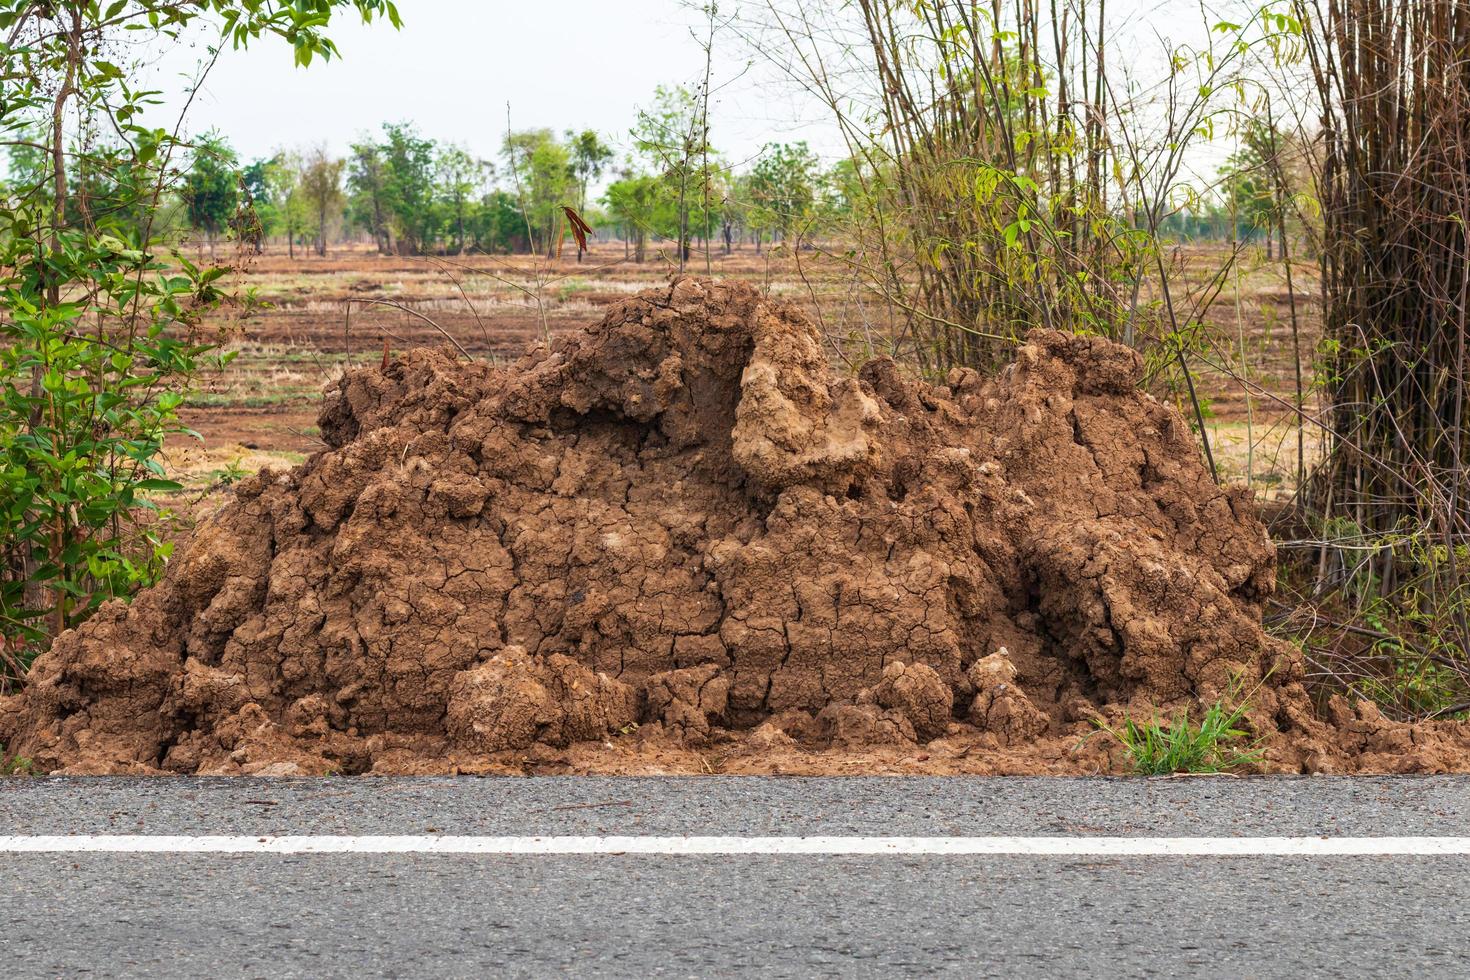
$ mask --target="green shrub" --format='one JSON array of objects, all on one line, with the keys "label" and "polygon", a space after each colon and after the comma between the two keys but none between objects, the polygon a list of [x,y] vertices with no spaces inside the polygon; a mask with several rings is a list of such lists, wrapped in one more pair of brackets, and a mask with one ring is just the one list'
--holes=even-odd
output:
[{"label": "green shrub", "polygon": [[176,416],[182,389],[190,383],[209,347],[190,338],[195,317],[218,298],[213,284],[224,269],[200,270],[180,259],[174,269],[115,238],[66,232],[45,258],[47,268],[64,274],[71,289],[86,289],[87,300],[47,304],[24,239],[11,238],[0,251],[0,263],[17,270],[0,296],[0,381],[0,514],[4,514],[8,574],[0,585],[0,624],[32,645],[84,618],[106,598],[128,594],[157,577],[170,552],[161,515],[147,495],[180,487],[165,478],[157,457],[167,436],[185,431]]},{"label": "green shrub", "polygon": [[[240,47],[261,36],[276,35],[291,44],[298,65],[335,55],[335,46],[322,32],[336,10],[399,21],[391,0],[211,0],[184,4],[169,0],[68,0],[40,4],[25,0],[0,0],[6,71],[0,73],[0,128],[11,156],[0,180],[0,457],[0,690],[54,634],[79,622],[109,597],[126,595],[157,577],[170,552],[158,511],[148,495],[179,487],[165,478],[158,457],[167,436],[185,432],[176,412],[213,347],[199,329],[202,317],[224,298],[219,284],[227,269],[195,267],[170,246],[167,215],[181,191],[182,117],[170,130],[143,123],[159,95],[134,74],[147,57],[118,64],[109,59],[149,44],[175,46],[191,27],[212,25],[220,32],[216,45]],[[259,225],[242,212],[229,220],[238,231]],[[209,48],[202,72],[219,52]]]}]

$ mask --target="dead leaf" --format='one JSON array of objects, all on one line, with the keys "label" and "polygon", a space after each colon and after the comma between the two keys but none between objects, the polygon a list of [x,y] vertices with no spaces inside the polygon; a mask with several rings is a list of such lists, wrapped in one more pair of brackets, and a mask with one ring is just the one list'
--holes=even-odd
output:
[{"label": "dead leaf", "polygon": [[572,233],[578,245],[579,254],[590,251],[588,237],[594,231],[577,212],[576,210],[569,206],[563,206],[563,210],[571,226]]}]

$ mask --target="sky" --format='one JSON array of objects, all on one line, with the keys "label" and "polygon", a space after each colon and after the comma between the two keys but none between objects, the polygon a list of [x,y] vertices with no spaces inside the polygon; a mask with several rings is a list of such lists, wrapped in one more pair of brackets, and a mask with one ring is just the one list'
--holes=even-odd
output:
[{"label": "sky", "polygon": [[[325,144],[336,153],[385,122],[414,122],[425,136],[461,145],[479,157],[494,158],[506,131],[508,103],[513,128],[595,129],[625,152],[638,105],[648,105],[657,85],[692,84],[704,75],[704,52],[690,31],[703,17],[680,0],[396,0],[404,26],[397,32],[384,21],[363,27],[354,13],[342,16],[329,32],[340,48],[341,59],[294,69],[290,47],[275,39],[263,40],[247,51],[225,51],[189,110],[189,130],[196,133],[214,127],[225,133],[244,159],[267,156],[277,149]],[[735,163],[755,157],[766,142],[808,139],[820,153],[838,152],[837,133],[786,84],[772,84],[771,69],[741,53],[734,38],[719,43],[713,69],[712,142]],[[205,35],[180,46],[155,66],[158,87],[171,92],[169,107],[178,106],[182,78],[204,53]]]},{"label": "sky", "polygon": [[[262,39],[247,51],[225,50],[189,109],[187,133],[221,130],[245,161],[323,144],[334,154],[345,155],[350,144],[379,132],[383,122],[412,122],[425,137],[461,146],[480,159],[496,160],[507,128],[507,107],[512,128],[595,129],[625,157],[638,106],[648,106],[659,84],[695,86],[704,73],[702,0],[397,0],[404,26],[396,32],[385,20],[362,26],[355,12],[341,12],[328,32],[340,46],[341,58],[296,69],[289,47],[277,38]],[[711,142],[737,170],[751,164],[767,143],[803,140],[828,161],[845,156],[845,145],[829,114],[763,55],[752,55],[742,36],[759,23],[766,6],[761,0],[720,0],[721,16],[742,18],[742,25],[718,35],[712,69]],[[1212,13],[1196,6],[1197,0],[1110,0],[1108,9],[1127,43],[1114,39],[1115,49],[1133,52],[1124,68],[1140,77],[1156,77],[1171,44],[1199,41],[1214,10],[1248,5],[1254,0],[1208,0]],[[154,124],[172,126],[186,84],[218,32],[200,29],[189,42],[176,45],[152,65],[153,85],[168,94]],[[1213,174],[1233,145],[1218,139],[1191,147],[1188,170]],[[779,33],[765,35],[765,51],[791,57]]]}]

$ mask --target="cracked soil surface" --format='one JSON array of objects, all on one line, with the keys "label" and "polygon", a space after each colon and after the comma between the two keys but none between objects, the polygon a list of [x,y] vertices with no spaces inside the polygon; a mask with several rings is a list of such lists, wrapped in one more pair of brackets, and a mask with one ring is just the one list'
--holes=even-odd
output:
[{"label": "cracked soil surface", "polygon": [[618,303],[599,323],[501,368],[416,349],[382,369],[356,369],[328,388],[319,421],[329,448],[291,471],[267,471],[238,485],[233,498],[195,532],[160,584],[64,635],[35,664],[26,690],[0,702],[0,741],[41,770],[77,773],[758,772],[1088,773],[1122,771],[1122,748],[1093,725],[1208,705],[1234,688],[1249,695],[1247,725],[1263,751],[1262,770],[1290,772],[1440,771],[1470,768],[1470,726],[1450,722],[1402,725],[1339,698],[1314,711],[1295,649],[1261,631],[1261,602],[1274,588],[1276,556],[1247,491],[1214,485],[1178,412],[1137,390],[1143,366],[1135,353],[1106,341],[1037,329],[997,378],[956,369],[940,387],[907,378],[886,358],[867,363],[856,377],[834,374],[807,317],[746,284],[685,278]]}]

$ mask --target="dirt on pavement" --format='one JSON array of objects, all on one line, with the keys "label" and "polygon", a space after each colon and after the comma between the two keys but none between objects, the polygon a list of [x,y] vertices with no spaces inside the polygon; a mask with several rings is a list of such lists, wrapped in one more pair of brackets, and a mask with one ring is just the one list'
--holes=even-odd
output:
[{"label": "dirt on pavement", "polygon": [[941,387],[907,378],[886,358],[868,362],[854,378],[833,372],[810,320],[745,283],[685,279],[616,303],[599,323],[501,369],[415,349],[381,369],[353,369],[328,389],[319,423],[327,448],[293,470],[261,472],[200,526],[159,585],[64,635],[37,661],[25,692],[0,702],[0,741],[43,771],[220,773],[591,772],[896,772],[1077,773],[1122,771],[1122,747],[1093,724],[1200,707],[1235,692],[1250,699],[1246,724],[1264,752],[1260,769],[1291,772],[1438,771],[1470,768],[1470,726],[1450,722],[1405,726],[1335,697],[1323,717],[1311,706],[1296,649],[1263,633],[1260,607],[1275,585],[1275,553],[1246,491],[1214,485],[1178,412],[1139,391],[1141,359],[1108,341],[1037,329],[997,378],[956,369]]}]

